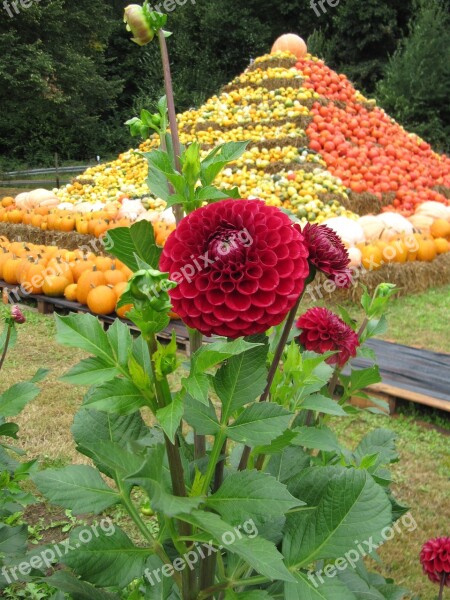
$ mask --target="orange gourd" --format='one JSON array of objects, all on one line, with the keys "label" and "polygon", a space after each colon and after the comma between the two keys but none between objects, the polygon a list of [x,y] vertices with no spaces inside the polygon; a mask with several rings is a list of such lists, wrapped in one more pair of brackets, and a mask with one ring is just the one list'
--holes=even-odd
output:
[{"label": "orange gourd", "polygon": [[116,296],[112,288],[106,285],[100,285],[92,289],[87,296],[87,304],[90,310],[95,314],[108,315],[115,311],[117,301]]},{"label": "orange gourd", "polygon": [[77,299],[79,303],[83,304],[87,304],[87,299],[90,292],[93,288],[106,285],[106,280],[103,272],[94,269],[83,272],[78,280],[77,291]]},{"label": "orange gourd", "polygon": [[271,51],[272,54],[276,52],[289,52],[297,57],[298,60],[301,60],[307,53],[307,48],[306,44],[302,38],[297,35],[293,34],[284,34],[277,39],[274,44]]}]

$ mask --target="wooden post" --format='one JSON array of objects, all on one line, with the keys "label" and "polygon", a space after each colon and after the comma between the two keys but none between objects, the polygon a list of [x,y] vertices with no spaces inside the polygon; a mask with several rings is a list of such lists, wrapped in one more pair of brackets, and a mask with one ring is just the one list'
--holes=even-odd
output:
[{"label": "wooden post", "polygon": [[55,152],[55,164],[56,182],[56,187],[59,188],[60,186],[59,171],[58,158],[58,154],[59,153]]}]

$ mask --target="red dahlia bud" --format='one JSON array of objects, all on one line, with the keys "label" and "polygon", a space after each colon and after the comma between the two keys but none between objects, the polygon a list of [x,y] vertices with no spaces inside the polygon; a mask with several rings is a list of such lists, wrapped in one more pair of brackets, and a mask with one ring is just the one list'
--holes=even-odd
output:
[{"label": "red dahlia bud", "polygon": [[14,322],[18,324],[22,324],[26,322],[26,318],[20,309],[17,305],[13,305],[11,309],[11,316]]},{"label": "red dahlia bud", "polygon": [[338,235],[330,228],[325,225],[320,225],[307,223],[302,232],[309,252],[309,261],[316,269],[321,271],[336,283],[337,287],[348,287],[351,283],[351,272],[349,268],[350,259],[347,250]]},{"label": "red dahlia bud", "polygon": [[326,362],[332,365],[336,364],[340,367],[344,366],[350,358],[356,356],[356,351],[359,345],[358,336],[349,326],[336,315],[327,309],[317,307],[309,310],[297,320],[296,327],[302,330],[298,340],[307,350],[322,354],[326,352],[335,351],[335,354],[327,359]]}]

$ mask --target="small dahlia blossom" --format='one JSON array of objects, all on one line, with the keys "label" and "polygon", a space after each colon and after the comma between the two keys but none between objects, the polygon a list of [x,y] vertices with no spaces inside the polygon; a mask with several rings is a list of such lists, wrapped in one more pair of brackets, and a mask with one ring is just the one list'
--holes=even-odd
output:
[{"label": "small dahlia blossom", "polygon": [[202,207],[184,218],[165,243],[160,262],[161,270],[169,272],[171,279],[180,285],[169,292],[174,310],[189,327],[197,329],[205,335],[218,335],[234,338],[261,333],[280,323],[294,306],[303,290],[305,279],[309,276],[308,255],[300,229],[283,213],[276,208],[268,206],[261,200],[238,200],[228,199]]},{"label": "small dahlia blossom", "polygon": [[309,261],[317,270],[321,271],[334,281],[337,287],[348,287],[351,283],[351,271],[349,268],[350,259],[347,250],[339,236],[330,228],[325,225],[312,224],[307,223],[302,232],[309,252]]},{"label": "small dahlia blossom", "polygon": [[11,316],[14,322],[18,324],[22,324],[26,322],[26,318],[19,307],[17,305],[13,305],[11,309]]},{"label": "small dahlia blossom", "polygon": [[143,7],[139,5],[133,4],[126,7],[124,11],[124,21],[126,24],[127,30],[133,33],[132,41],[140,46],[144,46],[153,40],[155,33],[149,24]]},{"label": "small dahlia blossom", "polygon": [[344,366],[350,358],[356,356],[356,351],[359,345],[358,336],[347,324],[336,315],[330,311],[324,308],[315,307],[309,310],[297,320],[296,327],[302,330],[298,341],[308,350],[320,354],[331,351],[337,351],[337,353],[329,357],[326,362],[332,365],[336,364],[340,367]]},{"label": "small dahlia blossom", "polygon": [[423,567],[424,572],[432,582],[441,583],[444,576],[445,578],[444,585],[450,587],[450,537],[440,537],[427,541],[423,546],[420,555],[420,561]]}]

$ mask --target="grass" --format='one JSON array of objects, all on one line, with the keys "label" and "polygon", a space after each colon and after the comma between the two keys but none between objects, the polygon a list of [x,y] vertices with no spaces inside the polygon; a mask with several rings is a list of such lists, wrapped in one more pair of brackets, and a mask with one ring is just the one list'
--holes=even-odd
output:
[{"label": "grass", "polygon": [[[401,415],[391,418],[362,413],[358,417],[333,421],[332,425],[347,446],[354,447],[367,432],[378,427],[390,428],[397,433],[400,462],[393,467],[394,490],[398,499],[411,507],[411,513],[417,525],[415,531],[409,533],[404,529],[380,550],[382,564],[377,567],[383,574],[410,589],[423,600],[434,600],[438,591],[422,574],[418,558],[421,546],[428,538],[449,534],[447,525],[450,521],[450,488],[449,483],[450,461],[450,422],[446,416],[439,423],[449,430],[439,429],[409,416]],[[53,317],[40,315],[31,310],[26,310],[27,323],[19,328],[19,342],[9,355],[1,374],[0,391],[13,383],[31,376],[41,365],[51,369],[40,396],[26,407],[22,414],[14,420],[20,425],[20,444],[27,452],[27,458],[39,457],[45,466],[61,467],[69,462],[83,463],[88,460],[77,453],[70,432],[73,417],[81,403],[84,390],[58,381],[60,375],[86,355],[82,352],[57,345],[55,338],[55,322]],[[425,294],[394,300],[390,306],[388,318],[390,323],[389,339],[402,343],[427,347],[433,350],[450,352],[450,319],[444,319],[450,305],[449,286],[438,290],[432,290]],[[351,306],[351,312],[356,317],[360,315],[358,307]]]}]

